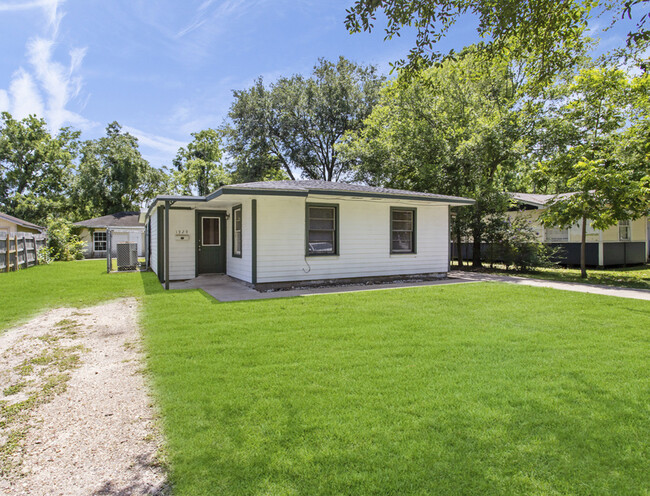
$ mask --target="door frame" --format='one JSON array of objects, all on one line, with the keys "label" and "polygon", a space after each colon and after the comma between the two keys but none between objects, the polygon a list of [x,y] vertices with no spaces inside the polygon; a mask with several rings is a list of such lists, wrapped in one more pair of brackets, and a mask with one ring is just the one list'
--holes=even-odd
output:
[{"label": "door frame", "polygon": [[202,232],[202,227],[199,220],[202,216],[213,217],[220,217],[220,231],[222,247],[224,251],[224,270],[223,274],[227,274],[227,261],[228,257],[227,248],[227,210],[197,210],[195,212],[195,271],[195,277],[199,277],[199,244],[201,240]]}]

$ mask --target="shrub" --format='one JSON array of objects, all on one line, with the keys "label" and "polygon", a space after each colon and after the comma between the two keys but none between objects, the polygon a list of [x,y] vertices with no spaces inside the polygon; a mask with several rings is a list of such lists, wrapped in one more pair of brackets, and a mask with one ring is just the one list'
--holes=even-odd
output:
[{"label": "shrub", "polygon": [[48,235],[47,242],[47,252],[42,255],[44,260],[67,261],[83,259],[83,252],[84,242],[80,240],[78,235],[74,233],[72,223],[62,218],[49,218],[47,222]]},{"label": "shrub", "polygon": [[519,218],[512,219],[505,219],[503,224],[502,247],[502,255],[503,261],[507,268],[513,267],[516,271],[525,271],[535,267],[542,267],[552,265],[551,260],[553,253],[553,249],[541,242],[538,237],[531,223],[525,219]]}]

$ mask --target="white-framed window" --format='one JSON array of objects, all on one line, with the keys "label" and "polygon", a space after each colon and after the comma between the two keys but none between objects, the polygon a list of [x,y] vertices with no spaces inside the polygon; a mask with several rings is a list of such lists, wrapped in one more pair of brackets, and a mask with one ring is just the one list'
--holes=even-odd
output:
[{"label": "white-framed window", "polygon": [[107,234],[104,230],[104,232],[93,232],[93,250],[96,252],[107,251]]},{"label": "white-framed window", "polygon": [[415,225],[416,213],[415,209],[391,208],[391,248],[390,252],[393,254],[398,254],[415,253]]},{"label": "white-framed window", "polygon": [[242,206],[240,205],[233,208],[233,224],[232,257],[242,257]]},{"label": "white-framed window", "polygon": [[221,232],[220,217],[202,217],[202,246],[221,246]]},{"label": "white-framed window", "polygon": [[546,228],[546,241],[552,243],[560,243],[569,241],[569,229],[550,228]]},{"label": "white-framed window", "polygon": [[334,204],[308,204],[306,215],[307,217],[306,226],[307,248],[306,246],[307,255],[337,255],[338,235],[338,205]]},{"label": "white-framed window", "polygon": [[619,241],[631,241],[631,224],[630,220],[622,220],[618,222],[619,234]]}]

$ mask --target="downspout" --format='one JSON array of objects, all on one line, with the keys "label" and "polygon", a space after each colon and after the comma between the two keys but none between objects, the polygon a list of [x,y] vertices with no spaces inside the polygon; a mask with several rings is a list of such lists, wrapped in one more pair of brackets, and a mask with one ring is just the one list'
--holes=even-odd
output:
[{"label": "downspout", "polygon": [[252,240],[251,257],[252,261],[251,274],[251,282],[254,286],[257,284],[257,200],[252,198],[251,203],[251,236]]},{"label": "downspout", "polygon": [[167,199],[165,202],[165,213],[164,244],[165,248],[164,249],[165,265],[164,269],[165,281],[165,289],[168,290],[170,281],[169,274],[169,217],[170,203]]}]

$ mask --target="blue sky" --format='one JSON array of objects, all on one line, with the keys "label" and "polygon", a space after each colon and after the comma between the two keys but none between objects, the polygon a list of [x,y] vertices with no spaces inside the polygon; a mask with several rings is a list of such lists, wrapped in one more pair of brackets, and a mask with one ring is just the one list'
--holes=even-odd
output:
[{"label": "blue sky", "polygon": [[[319,57],[331,59],[343,55],[357,62],[375,64],[387,74],[390,62],[405,56],[414,40],[410,34],[384,43],[381,29],[372,34],[349,35],[344,27],[345,10],[353,0],[159,0],[0,0],[0,39],[3,47],[0,62],[0,110],[7,110],[19,119],[32,112],[45,117],[53,130],[66,124],[82,130],[84,139],[101,136],[107,123],[115,120],[139,139],[143,155],[155,166],[169,165],[178,148],[189,141],[191,132],[221,125],[232,101],[232,90],[248,88],[258,75],[270,82],[282,75],[309,72]],[[459,49],[477,39],[470,19],[457,27],[451,36],[440,45],[440,50]],[[620,23],[616,29],[600,34],[600,28],[608,23],[608,17],[593,22],[593,30],[602,36],[601,50],[620,44],[631,23]]]}]

